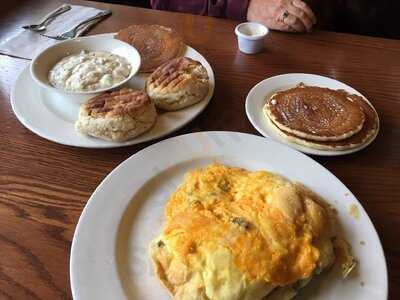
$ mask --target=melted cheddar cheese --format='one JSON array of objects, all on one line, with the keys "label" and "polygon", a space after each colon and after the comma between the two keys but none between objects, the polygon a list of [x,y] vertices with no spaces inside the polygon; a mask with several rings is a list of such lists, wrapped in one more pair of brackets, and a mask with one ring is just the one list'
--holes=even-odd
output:
[{"label": "melted cheddar cheese", "polygon": [[217,163],[188,173],[183,183],[171,196],[165,208],[166,222],[163,232],[152,244],[150,251],[159,277],[176,299],[260,299],[277,287],[291,284],[311,277],[316,270],[325,268],[333,263],[334,257],[330,241],[333,235],[331,220],[326,207],[298,186],[275,174],[263,171],[251,172],[238,168],[232,168]]}]

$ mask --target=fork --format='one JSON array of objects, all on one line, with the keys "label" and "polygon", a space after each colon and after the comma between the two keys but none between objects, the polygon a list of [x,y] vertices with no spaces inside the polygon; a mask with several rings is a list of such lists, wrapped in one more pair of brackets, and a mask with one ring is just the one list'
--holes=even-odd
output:
[{"label": "fork", "polygon": [[78,33],[78,30],[83,26],[89,24],[87,23],[91,23],[89,27],[90,27],[97,23],[107,16],[111,14],[111,10],[107,10],[101,12],[90,18],[83,21],[70,30],[61,34],[54,36],[50,36],[45,34],[39,33],[43,36],[51,39],[60,40],[72,39],[76,37]]},{"label": "fork", "polygon": [[21,27],[25,29],[27,30],[30,30],[35,32],[44,31],[49,24],[58,16],[70,10],[72,6],[68,5],[64,5],[62,6],[53,12],[44,20],[40,23],[38,24],[26,25]]}]

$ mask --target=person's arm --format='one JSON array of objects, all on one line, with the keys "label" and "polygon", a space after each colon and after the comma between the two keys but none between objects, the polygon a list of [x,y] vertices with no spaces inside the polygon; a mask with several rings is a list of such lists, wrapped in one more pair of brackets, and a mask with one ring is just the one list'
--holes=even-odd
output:
[{"label": "person's arm", "polygon": [[151,0],[151,6],[155,9],[172,11],[189,13],[201,15],[205,15],[217,17],[224,17],[237,20],[245,20],[246,18],[247,9],[249,0]]},{"label": "person's arm", "polygon": [[[151,0],[151,4],[154,9],[158,9],[219,17],[225,17],[238,20],[246,20],[259,22],[267,26],[268,28],[282,31],[301,32],[311,31],[316,22],[316,18],[310,7],[303,0]],[[310,1],[304,0],[308,2],[319,2],[322,0],[314,0]]]}]

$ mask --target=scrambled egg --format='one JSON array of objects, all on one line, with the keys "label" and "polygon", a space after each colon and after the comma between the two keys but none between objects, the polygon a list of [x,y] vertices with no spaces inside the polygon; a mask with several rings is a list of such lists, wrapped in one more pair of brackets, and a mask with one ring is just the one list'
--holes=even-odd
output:
[{"label": "scrambled egg", "polygon": [[251,172],[238,168],[233,168],[218,164],[213,164],[205,168],[193,171],[186,175],[184,182],[171,196],[165,208],[166,222],[163,233],[150,244],[150,255],[154,263],[157,276],[176,299],[207,299],[224,300],[247,299],[252,300],[261,299],[273,291],[305,285],[314,275],[331,266],[335,260],[333,241],[335,236],[333,220],[330,209],[313,194],[300,185],[294,184],[275,174],[264,171]]}]

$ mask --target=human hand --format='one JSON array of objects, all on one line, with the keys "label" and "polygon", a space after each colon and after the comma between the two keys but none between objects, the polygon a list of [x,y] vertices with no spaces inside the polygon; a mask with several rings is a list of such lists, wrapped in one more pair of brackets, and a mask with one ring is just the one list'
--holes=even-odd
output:
[{"label": "human hand", "polygon": [[310,32],[317,20],[313,12],[306,3],[300,0],[250,0],[247,13],[247,18],[249,21],[253,21],[261,23],[265,25],[270,29],[292,32]]}]

